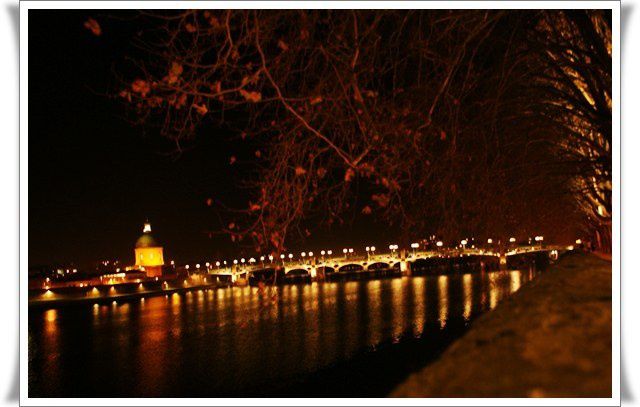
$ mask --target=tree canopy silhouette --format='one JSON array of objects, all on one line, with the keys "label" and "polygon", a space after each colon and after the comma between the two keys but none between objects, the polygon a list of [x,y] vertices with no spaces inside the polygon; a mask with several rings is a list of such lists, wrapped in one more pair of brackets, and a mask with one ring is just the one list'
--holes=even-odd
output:
[{"label": "tree canopy silhouette", "polygon": [[221,219],[220,232],[229,234],[234,241],[251,242],[259,251],[281,251],[292,234],[307,236],[317,227],[340,224],[347,214],[380,219],[399,228],[407,237],[436,234],[448,240],[466,235],[503,237],[539,233],[563,237],[578,225],[593,229],[611,228],[611,17],[602,11],[388,10],[186,10],[141,13],[136,21],[143,28],[134,40],[141,51],[131,58],[131,68],[121,71],[122,87],[120,94],[141,122],[160,126],[161,134],[175,141],[178,152],[183,142],[194,137],[217,137],[211,134],[200,134],[203,122],[211,122],[238,135],[228,143],[245,143],[252,151],[251,160],[229,156],[229,165],[246,165],[249,169],[239,187],[247,188],[252,198],[240,208],[209,201]]}]

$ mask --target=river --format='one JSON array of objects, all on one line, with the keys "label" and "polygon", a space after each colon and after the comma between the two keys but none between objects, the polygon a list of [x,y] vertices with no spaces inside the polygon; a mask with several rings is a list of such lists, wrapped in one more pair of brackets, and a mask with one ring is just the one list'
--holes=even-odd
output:
[{"label": "river", "polygon": [[141,299],[110,305],[80,305],[48,310],[29,309],[29,397],[138,397],[303,396],[383,396],[411,372],[427,364],[464,332],[476,317],[491,309],[536,276],[537,270],[519,270],[389,278],[372,280],[321,282],[273,287],[230,287]]}]

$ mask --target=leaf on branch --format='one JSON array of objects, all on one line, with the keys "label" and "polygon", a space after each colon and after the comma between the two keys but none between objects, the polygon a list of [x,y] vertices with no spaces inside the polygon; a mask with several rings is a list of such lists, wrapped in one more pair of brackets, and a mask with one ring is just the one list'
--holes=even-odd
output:
[{"label": "leaf on branch", "polygon": [[96,36],[100,36],[102,34],[102,30],[100,25],[99,24],[95,19],[91,18],[90,18],[84,22],[84,27],[90,31]]},{"label": "leaf on branch", "polygon": [[231,222],[230,224],[229,222],[228,229],[230,229],[231,230],[235,228],[235,223]]},{"label": "leaf on branch", "polygon": [[216,29],[221,27],[221,25],[219,21],[216,16],[211,16],[208,20],[209,24]]},{"label": "leaf on branch", "polygon": [[358,87],[356,86],[354,86],[354,98],[357,102],[362,103],[364,101],[361,93]]},{"label": "leaf on branch", "polygon": [[213,199],[212,198],[208,198],[206,201],[206,205],[208,206],[212,206],[213,202]]},{"label": "leaf on branch", "polygon": [[261,152],[260,150],[256,150],[255,153],[256,158],[261,158],[262,153]]},{"label": "leaf on branch", "polygon": [[388,206],[390,200],[388,195],[384,194],[375,194],[371,197],[374,202],[376,202],[380,207],[384,207]]},{"label": "leaf on branch", "polygon": [[230,165],[232,165],[236,162],[236,158],[235,156],[231,156],[229,162]]},{"label": "leaf on branch", "polygon": [[302,167],[299,166],[295,168],[295,172],[296,176],[301,176],[305,175],[307,171]]},{"label": "leaf on branch", "polygon": [[276,231],[272,233],[270,237],[270,241],[275,248],[278,249],[281,247],[281,241],[280,234]]},{"label": "leaf on branch", "polygon": [[222,89],[221,88],[221,82],[219,81],[217,81],[210,85],[210,89],[215,93],[220,93]]},{"label": "leaf on branch", "polygon": [[312,106],[318,104],[322,102],[323,100],[322,96],[318,96],[314,98],[310,101],[310,103]]},{"label": "leaf on branch", "polygon": [[316,172],[317,172],[317,174],[318,178],[322,179],[326,175],[327,171],[325,168],[321,167],[319,167]]},{"label": "leaf on branch", "polygon": [[279,40],[278,42],[278,46],[282,51],[286,51],[290,48],[289,47],[283,40]]},{"label": "leaf on branch", "polygon": [[187,23],[185,26],[186,31],[190,33],[194,33],[196,31],[196,27],[192,24],[191,23]]},{"label": "leaf on branch", "polygon": [[187,96],[186,94],[181,94],[177,99],[174,104],[177,109],[179,109],[185,105],[186,104]]},{"label": "leaf on branch", "polygon": [[249,208],[250,212],[251,210],[252,212],[261,210],[262,206],[256,203],[250,203]]},{"label": "leaf on branch", "polygon": [[355,174],[354,170],[350,168],[349,167],[345,173],[345,174],[344,178],[345,182],[349,182],[354,178]]},{"label": "leaf on branch", "polygon": [[174,61],[172,63],[168,74],[164,79],[167,83],[172,84],[176,83],[183,72],[183,66],[179,63]]},{"label": "leaf on branch", "polygon": [[368,163],[362,163],[358,168],[359,172],[364,176],[369,177],[373,174],[374,170],[375,170],[372,164]]},{"label": "leaf on branch", "polygon": [[151,90],[150,86],[148,82],[142,79],[138,79],[134,80],[131,86],[132,87],[132,91],[139,94],[143,97],[147,97],[146,96],[150,91]]},{"label": "leaf on branch", "polygon": [[262,97],[261,93],[254,91],[247,91],[243,89],[242,88],[239,92],[244,98],[246,100],[251,102],[256,103],[261,101]]},{"label": "leaf on branch", "polygon": [[367,205],[367,206],[364,207],[361,212],[365,215],[369,215],[373,212],[372,211],[371,207]]},{"label": "leaf on branch", "polygon": [[200,105],[194,104],[191,106],[201,115],[205,115],[208,111],[208,109],[206,105],[204,104]]},{"label": "leaf on branch", "polygon": [[131,93],[127,90],[122,90],[119,94],[119,96],[124,98],[128,100],[128,102],[131,102]]},{"label": "leaf on branch", "polygon": [[440,140],[444,141],[445,140],[446,140],[447,135],[445,131],[443,129],[440,134]]}]

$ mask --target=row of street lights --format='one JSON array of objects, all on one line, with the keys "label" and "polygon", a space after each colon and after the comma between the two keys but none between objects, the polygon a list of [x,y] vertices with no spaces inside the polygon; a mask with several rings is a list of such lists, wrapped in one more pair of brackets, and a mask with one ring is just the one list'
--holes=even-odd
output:
[{"label": "row of street lights", "polygon": [[[232,263],[235,265],[253,264],[258,261],[252,257],[248,259],[242,258],[240,260],[234,259]],[[272,264],[275,256],[269,255],[260,257],[259,259],[264,267],[267,260]],[[365,250],[367,254],[369,260],[371,255],[375,254],[376,246],[367,246]],[[294,255],[290,252],[288,255],[280,254],[280,258],[284,264],[287,258],[293,262]],[[321,250],[320,254],[323,262],[325,256],[329,256],[333,255],[333,250]],[[347,258],[354,253],[354,248],[343,248],[342,252]],[[300,258],[314,258],[314,252],[300,252]],[[399,245],[395,244],[387,246],[394,256],[399,249]],[[416,250],[420,248],[420,243],[411,243],[411,247],[414,257],[416,254]],[[218,268],[228,266],[227,261],[216,261],[214,265]],[[464,250],[469,243],[468,239],[463,239],[459,242]],[[534,240],[539,244],[544,240],[544,236],[535,236]],[[436,247],[441,248],[445,245],[441,240],[435,242]],[[205,264],[207,271],[212,267],[212,263],[206,262]],[[507,240],[511,243],[515,243],[517,238],[511,237]],[[493,238],[487,238],[487,244],[493,244]],[[196,263],[195,268],[199,270],[202,266]],[[186,264],[185,268],[188,270],[190,266]],[[172,265],[175,263],[172,261]]]}]

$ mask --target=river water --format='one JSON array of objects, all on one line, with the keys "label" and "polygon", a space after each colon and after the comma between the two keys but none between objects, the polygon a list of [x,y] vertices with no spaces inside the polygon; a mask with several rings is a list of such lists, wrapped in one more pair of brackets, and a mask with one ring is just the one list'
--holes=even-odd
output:
[{"label": "river water", "polygon": [[273,287],[231,287],[157,297],[109,305],[81,305],[49,310],[29,309],[29,397],[70,396],[123,397],[150,396],[177,397],[262,396],[383,396],[410,373],[431,361],[450,343],[464,333],[472,320],[492,308],[536,276],[537,270],[531,269],[485,272],[302,284]]}]

